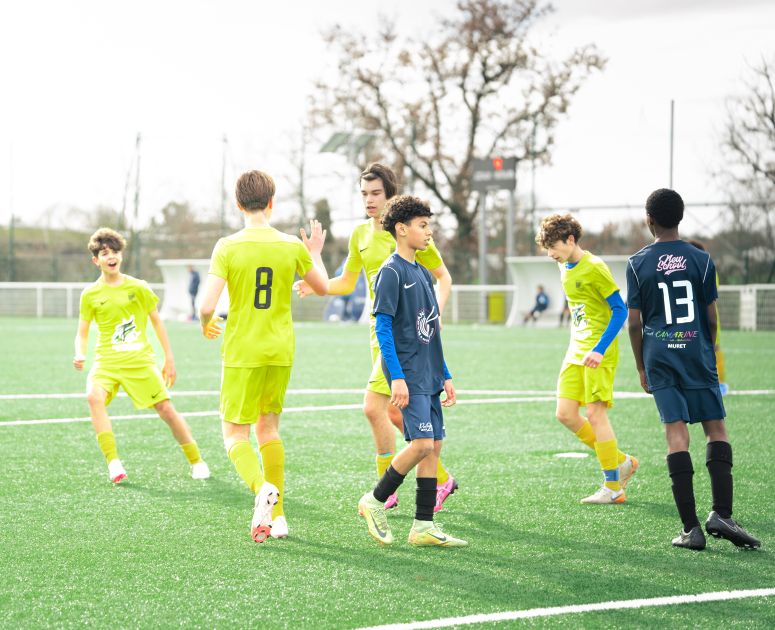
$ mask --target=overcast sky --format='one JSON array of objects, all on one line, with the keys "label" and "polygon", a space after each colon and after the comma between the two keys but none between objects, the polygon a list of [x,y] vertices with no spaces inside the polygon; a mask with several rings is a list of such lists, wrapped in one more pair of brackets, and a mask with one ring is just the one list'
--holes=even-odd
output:
[{"label": "overcast sky", "polygon": [[[0,109],[0,222],[7,224],[11,209],[26,222],[44,222],[47,214],[63,217],[65,208],[121,207],[126,176],[133,159],[136,133],[142,133],[140,214],[145,221],[170,200],[189,201],[196,207],[219,207],[223,135],[228,136],[227,187],[231,191],[235,175],[249,168],[282,169],[304,114],[305,97],[328,59],[319,32],[334,21],[373,32],[385,4],[343,1],[276,3],[250,1],[161,0],[132,2],[32,0],[4,3],[0,9],[0,74],[4,95]],[[581,89],[558,133],[553,165],[537,170],[536,195],[540,205],[642,204],[650,190],[668,184],[669,103],[676,100],[674,185],[688,202],[723,199],[712,175],[728,95],[740,92],[747,64],[775,58],[775,1],[643,0],[636,2],[558,0],[557,10],[535,35],[559,55],[579,45],[594,42],[609,59],[608,67]],[[347,191],[354,189],[347,167],[329,156],[311,164],[313,174],[339,173],[313,181],[312,190],[329,196],[339,212],[359,213]],[[387,10],[405,30],[425,34],[432,28],[433,17],[454,6],[454,0],[394,0]],[[520,174],[520,194],[529,194],[528,172]],[[712,222],[716,211],[693,211]]]}]

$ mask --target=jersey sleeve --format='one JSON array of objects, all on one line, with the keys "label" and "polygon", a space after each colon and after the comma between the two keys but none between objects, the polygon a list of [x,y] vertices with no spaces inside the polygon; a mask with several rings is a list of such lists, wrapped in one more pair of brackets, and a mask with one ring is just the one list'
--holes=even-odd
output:
[{"label": "jersey sleeve", "polygon": [[630,260],[626,268],[627,294],[627,304],[628,308],[641,310],[641,302],[640,289],[635,271]]},{"label": "jersey sleeve", "polygon": [[597,276],[595,285],[604,299],[606,299],[619,290],[619,289],[607,265],[603,264],[597,265]]},{"label": "jersey sleeve", "polygon": [[150,287],[146,281],[141,282],[141,288],[143,303],[145,307],[146,312],[151,313],[157,306],[159,301],[159,297],[155,293]]},{"label": "jersey sleeve", "polygon": [[297,258],[296,272],[301,277],[305,276],[313,267],[313,262],[310,254],[306,247],[301,243],[299,243],[299,250]]},{"label": "jersey sleeve", "polygon": [[364,265],[358,246],[358,231],[354,229],[350,236],[348,248],[348,255],[344,264],[344,269],[352,273],[360,273]]},{"label": "jersey sleeve", "polygon": [[703,291],[706,303],[706,304],[710,304],[718,299],[717,282],[717,274],[715,265],[710,257],[708,257],[708,261],[704,279],[703,282]]},{"label": "jersey sleeve", "polygon": [[228,267],[226,259],[225,249],[222,238],[216,244],[212,253],[210,267],[208,273],[214,275],[223,279],[227,279],[227,275]]},{"label": "jersey sleeve", "polygon": [[390,265],[385,265],[380,270],[375,281],[375,297],[374,301],[373,314],[382,313],[392,316],[395,316],[398,306],[400,280],[398,271]]},{"label": "jersey sleeve", "polygon": [[443,262],[441,255],[432,239],[425,250],[416,252],[416,261],[429,270],[434,270],[441,266]]},{"label": "jersey sleeve", "polygon": [[79,316],[81,320],[87,321],[91,321],[94,317],[94,312],[91,300],[88,293],[88,289],[84,289],[81,294],[80,299]]}]

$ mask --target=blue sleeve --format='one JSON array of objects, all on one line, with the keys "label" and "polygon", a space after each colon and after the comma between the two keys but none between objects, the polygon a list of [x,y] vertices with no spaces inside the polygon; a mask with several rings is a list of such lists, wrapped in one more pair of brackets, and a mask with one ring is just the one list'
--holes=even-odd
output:
[{"label": "blue sleeve", "polygon": [[398,379],[404,379],[405,377],[398,359],[395,347],[392,329],[393,317],[394,316],[379,312],[376,315],[376,323],[375,330],[383,360],[385,361],[391,380]]},{"label": "blue sleeve", "polygon": [[627,308],[619,292],[615,290],[606,300],[611,308],[612,314],[607,327],[597,344],[593,349],[596,352],[603,354],[616,337],[627,318]]},{"label": "blue sleeve", "polygon": [[452,379],[452,375],[449,371],[445,361],[443,362],[444,378],[446,380],[448,380]]}]

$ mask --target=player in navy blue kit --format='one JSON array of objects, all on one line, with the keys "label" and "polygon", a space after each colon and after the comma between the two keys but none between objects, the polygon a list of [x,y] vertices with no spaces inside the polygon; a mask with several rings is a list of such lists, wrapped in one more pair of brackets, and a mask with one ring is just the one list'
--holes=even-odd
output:
[{"label": "player in navy blue kit", "polygon": [[668,448],[667,462],[674,498],[684,528],[672,542],[674,546],[698,550],[705,549],[706,541],[696,513],[687,423],[701,422],[707,439],[706,464],[710,476],[713,505],[704,527],[708,534],[729,540],[739,547],[758,548],[761,543],[732,519],[733,488],[731,448],[724,423],[725,411],[720,391],[714,350],[718,316],[715,266],[709,255],[679,238],[678,226],[683,217],[684,204],[679,194],[665,188],[653,192],[646,201],[647,224],[656,241],[630,257],[627,269],[628,329],[642,388],[652,394],[664,425]]},{"label": "player in navy blue kit", "polygon": [[[408,444],[393,460],[373,490],[362,497],[358,503],[359,514],[365,518],[370,535],[384,545],[394,542],[384,508],[385,502],[399,487],[408,473],[415,467],[417,484],[415,520],[409,534],[409,543],[413,545],[455,547],[466,546],[467,542],[444,533],[433,521],[434,509],[436,502],[437,464],[445,433],[442,409],[455,404],[456,397],[452,379],[444,360],[440,336],[439,307],[434,291],[432,275],[415,261],[416,252],[425,250],[431,239],[430,217],[432,213],[428,205],[416,197],[398,196],[389,200],[381,224],[396,239],[396,250],[380,268],[374,283],[375,296],[373,311],[376,318],[376,333],[380,348],[383,370],[391,389],[391,404],[402,410],[404,435]],[[442,390],[447,395],[444,401],[439,400]]]}]

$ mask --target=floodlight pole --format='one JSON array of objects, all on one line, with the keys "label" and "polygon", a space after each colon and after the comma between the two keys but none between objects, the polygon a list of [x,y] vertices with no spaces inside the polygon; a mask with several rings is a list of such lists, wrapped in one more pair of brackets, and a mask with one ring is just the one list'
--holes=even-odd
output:
[{"label": "floodlight pole", "polygon": [[[482,287],[487,284],[487,263],[486,258],[487,240],[486,217],[486,209],[487,195],[486,191],[481,191],[477,201],[479,216],[479,260],[478,264],[479,268],[479,283]],[[482,292],[479,307],[479,322],[486,322],[486,296]]]},{"label": "floodlight pole", "polygon": [[8,238],[9,274],[9,281],[15,281],[15,254],[14,250],[15,240],[15,221],[13,201],[13,145],[12,142],[10,146],[9,165],[9,209],[10,213]]},{"label": "floodlight pole", "polygon": [[673,189],[673,165],[674,143],[674,100],[671,98],[670,105],[670,122],[669,145],[669,188]]},{"label": "floodlight pole", "polygon": [[514,225],[515,203],[515,194],[513,189],[509,191],[508,206],[506,220],[506,256],[510,257],[514,255]]},{"label": "floodlight pole", "polygon": [[225,185],[226,163],[226,157],[228,142],[226,134],[224,134],[222,140],[222,160],[221,183],[221,193],[220,216],[220,228],[219,235],[222,237],[225,231],[225,215],[226,193]]},{"label": "floodlight pole", "polygon": [[136,167],[135,180],[134,203],[134,216],[132,232],[133,232],[132,244],[133,256],[133,264],[136,277],[141,277],[141,241],[138,227],[139,215],[140,177],[140,156],[141,134],[138,132],[136,139]]}]

